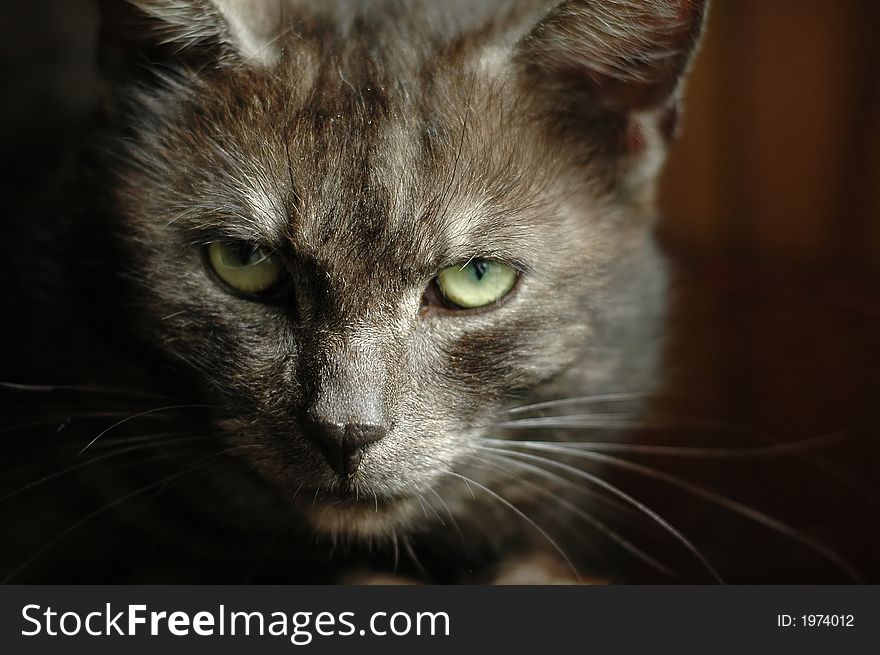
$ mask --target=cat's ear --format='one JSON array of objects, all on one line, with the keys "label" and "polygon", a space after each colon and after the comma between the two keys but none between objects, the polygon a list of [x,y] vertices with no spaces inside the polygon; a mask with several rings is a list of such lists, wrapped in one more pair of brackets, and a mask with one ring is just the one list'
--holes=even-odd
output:
[{"label": "cat's ear", "polygon": [[100,0],[102,23],[102,65],[109,76],[130,75],[133,67],[159,63],[182,63],[196,69],[234,65],[267,66],[279,57],[277,42],[281,19],[277,3],[260,0]]},{"label": "cat's ear", "polygon": [[514,60],[529,92],[546,111],[553,113],[561,130],[584,130],[584,135],[595,139],[597,134],[613,141],[601,144],[603,151],[619,155],[644,147],[644,141],[654,136],[666,140],[672,135],[682,83],[697,45],[704,21],[706,0],[566,0],[549,11],[518,44]]}]

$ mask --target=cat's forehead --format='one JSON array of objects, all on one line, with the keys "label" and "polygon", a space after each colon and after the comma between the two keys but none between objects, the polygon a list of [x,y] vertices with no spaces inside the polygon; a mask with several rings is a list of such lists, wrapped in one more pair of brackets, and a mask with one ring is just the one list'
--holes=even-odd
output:
[{"label": "cat's forehead", "polygon": [[[433,275],[437,267],[479,256],[513,260],[536,245],[536,234],[542,227],[535,214],[541,203],[537,189],[528,204],[514,193],[501,199],[468,168],[474,165],[473,156],[458,152],[458,165],[446,161],[426,162],[427,155],[414,146],[420,138],[399,125],[378,126],[378,135],[359,137],[350,131],[347,143],[313,151],[289,165],[288,177],[270,184],[256,176],[246,176],[239,181],[247,219],[255,240],[277,244],[313,261],[325,270],[361,268],[363,273],[397,270],[413,275]],[[291,140],[290,149],[306,148],[304,141]],[[232,216],[230,228],[240,227],[240,217]]]},{"label": "cat's forehead", "polygon": [[[532,239],[535,227],[522,214],[540,205],[539,158],[532,149],[527,158],[516,150],[525,146],[511,133],[513,122],[501,125],[493,117],[486,95],[474,90],[473,74],[465,75],[459,70],[437,70],[432,85],[404,77],[384,78],[378,66],[360,67],[349,61],[346,69],[322,63],[307,73],[293,64],[265,73],[246,72],[203,91],[205,107],[196,110],[213,117],[202,136],[212,157],[206,166],[221,179],[219,186],[235,196],[235,213],[208,211],[226,222],[218,227],[229,234],[291,248],[330,267],[360,259],[366,267],[431,268],[443,263],[481,256],[512,257]],[[218,147],[217,132],[224,133]],[[216,202],[229,203],[221,195]]]}]

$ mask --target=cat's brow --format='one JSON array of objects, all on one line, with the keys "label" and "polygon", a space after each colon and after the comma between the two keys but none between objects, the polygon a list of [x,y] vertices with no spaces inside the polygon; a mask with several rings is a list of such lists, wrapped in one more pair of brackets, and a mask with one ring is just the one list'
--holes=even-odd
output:
[{"label": "cat's brow", "polygon": [[491,238],[485,238],[478,241],[474,241],[472,246],[458,247],[445,250],[441,255],[439,259],[441,267],[458,264],[462,266],[475,259],[485,259],[498,261],[524,272],[531,270],[532,266],[528,259],[528,244],[524,242],[518,245],[509,241],[503,243]]},{"label": "cat's brow", "polygon": [[536,225],[513,212],[509,214],[487,214],[483,208],[475,206],[465,211],[460,211],[449,217],[445,222],[440,250],[441,256],[446,262],[464,262],[474,258],[486,258],[499,260],[524,270],[529,267],[527,261],[536,255]]},{"label": "cat's brow", "polygon": [[287,210],[284,205],[274,194],[256,185],[236,183],[236,200],[203,198],[202,202],[189,204],[186,208],[165,225],[181,230],[195,241],[203,241],[211,238],[222,237],[262,244],[273,247],[280,247],[287,239],[291,225]]},{"label": "cat's brow", "polygon": [[222,213],[205,211],[198,219],[182,220],[173,225],[182,231],[188,240],[194,243],[202,244],[217,239],[224,239],[247,242],[266,246],[275,249],[281,247],[286,241],[284,233],[267,225],[254,221],[252,217],[243,214],[226,212]]}]

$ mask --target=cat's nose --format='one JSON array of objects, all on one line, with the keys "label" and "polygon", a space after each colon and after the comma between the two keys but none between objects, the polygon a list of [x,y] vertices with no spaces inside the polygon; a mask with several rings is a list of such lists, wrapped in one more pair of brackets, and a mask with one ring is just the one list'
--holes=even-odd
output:
[{"label": "cat's nose", "polygon": [[356,472],[361,462],[364,452],[368,446],[384,438],[386,434],[386,429],[380,425],[348,424],[336,423],[318,420],[308,420],[305,427],[307,435],[318,447],[324,455],[332,469],[342,477],[348,477]]}]

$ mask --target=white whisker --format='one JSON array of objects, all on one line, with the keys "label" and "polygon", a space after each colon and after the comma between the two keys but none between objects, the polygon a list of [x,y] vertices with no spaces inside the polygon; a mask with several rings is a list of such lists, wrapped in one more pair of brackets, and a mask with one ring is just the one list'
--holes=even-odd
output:
[{"label": "white whisker", "polygon": [[[693,554],[713,577],[718,582],[723,584],[723,580],[713,566],[688,538],[663,517],[643,503],[622,490],[599,477],[577,468],[548,458],[530,454],[495,448],[498,452],[544,464],[570,473],[604,489],[628,503],[651,518]],[[522,442],[512,442],[517,445]]]},{"label": "white whisker", "polygon": [[38,393],[49,393],[61,391],[84,393],[99,393],[149,398],[163,400],[175,400],[175,398],[165,395],[135,390],[113,388],[96,386],[76,385],[39,385],[8,382],[0,382],[0,389]]},{"label": "white whisker", "polygon": [[207,439],[209,437],[184,437],[155,441],[139,445],[131,446],[89,459],[33,481],[6,494],[0,496],[0,502],[3,502],[29,490],[80,469],[102,461],[118,457],[125,454],[144,450],[160,445],[164,447],[181,443]]},{"label": "white whisker", "polygon": [[817,450],[840,442],[846,439],[846,435],[841,432],[809,439],[763,446],[739,447],[702,447],[680,446],[660,446],[622,443],[554,441],[540,442],[531,440],[527,441],[503,441],[503,443],[525,443],[535,445],[540,443],[593,452],[607,452],[680,458],[716,459],[747,459],[759,457],[784,456]]},{"label": "white whisker", "polygon": [[78,456],[82,455],[91,446],[102,437],[111,431],[129,422],[146,416],[168,411],[184,409],[210,409],[211,405],[201,405],[193,404],[191,405],[175,405],[162,407],[149,410],[132,415],[115,423],[100,433],[89,442],[79,451]]},{"label": "white whisker", "polygon": [[536,417],[516,419],[497,422],[495,426],[503,428],[521,429],[532,428],[555,429],[577,429],[598,428],[653,430],[682,429],[737,431],[734,427],[721,425],[706,421],[660,417],[648,419],[634,419],[630,415],[588,414]]},{"label": "white whisker", "polygon": [[567,555],[556,542],[544,529],[517,507],[504,498],[496,492],[481,484],[460,474],[445,469],[443,473],[459,478],[468,483],[468,488],[472,485],[483,491],[509,509],[525,521],[543,536],[560,555],[579,581],[582,580],[577,570]]},{"label": "white whisker", "polygon": [[[214,453],[192,463],[184,469],[170,476],[144,486],[111,502],[81,518],[58,534],[43,546],[31,554],[27,559],[4,578],[0,584],[7,584],[22,571],[62,539],[89,521],[134,498],[155,488],[163,487],[170,482],[205,468],[199,465],[211,459],[247,446],[237,446]],[[218,468],[222,467],[226,463],[221,463]]]},{"label": "white whisker", "polygon": [[636,473],[681,489],[755,522],[790,538],[820,555],[843,571],[856,582],[861,582],[861,578],[849,564],[838,553],[799,530],[781,521],[755,509],[670,474],[619,458],[578,449],[568,449],[562,444],[556,445],[543,443],[523,442],[501,442],[518,447],[556,453],[583,458]]},{"label": "white whisker", "polygon": [[[520,483],[538,492],[551,497],[564,507],[591,525],[602,534],[644,563],[667,577],[676,578],[677,574],[668,567],[648,555],[599,519],[540,485],[521,480]],[[486,452],[487,456],[494,457],[508,464],[515,465],[522,470],[527,471],[552,482],[559,483],[571,483],[568,479],[536,466],[521,462],[494,452]]]},{"label": "white whisker", "polygon": [[516,414],[564,406],[581,404],[614,402],[638,400],[645,398],[649,392],[641,391],[643,392],[621,392],[589,395],[544,401],[523,405],[508,409],[503,411],[504,414]]}]

